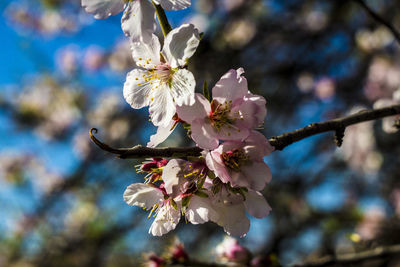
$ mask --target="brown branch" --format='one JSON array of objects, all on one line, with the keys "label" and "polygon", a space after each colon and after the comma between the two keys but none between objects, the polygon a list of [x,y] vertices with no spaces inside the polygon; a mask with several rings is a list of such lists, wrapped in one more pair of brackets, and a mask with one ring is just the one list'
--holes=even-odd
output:
[{"label": "brown branch", "polygon": [[296,265],[294,266],[301,267],[316,267],[331,266],[329,265],[336,266],[342,266],[346,264],[353,264],[358,263],[369,260],[378,259],[382,259],[386,257],[395,255],[400,254],[400,244],[395,245],[383,247],[378,247],[373,249],[360,252],[350,253],[341,255],[331,256],[326,256],[321,258],[317,260],[306,262],[302,264]]},{"label": "brown branch", "polygon": [[379,23],[380,23],[386,27],[394,36],[398,43],[400,44],[400,34],[391,23],[387,21],[374,11],[362,0],[355,0],[369,15]]},{"label": "brown branch", "polygon": [[[399,114],[400,114],[400,104],[373,110],[364,110],[354,114],[344,117],[317,123],[313,123],[303,128],[280,135],[269,139],[270,144],[275,147],[276,150],[282,150],[287,146],[293,143],[318,134],[331,131],[335,132],[335,139],[338,145],[340,145],[342,140],[344,131],[348,126],[359,123],[378,119]],[[89,131],[92,141],[103,150],[118,155],[118,157],[123,159],[130,158],[172,157],[200,156],[202,149],[198,147],[185,147],[181,148],[177,147],[171,148],[151,148],[138,145],[131,148],[113,148],[102,142],[95,137],[92,132],[97,133],[97,129],[93,128]]]}]

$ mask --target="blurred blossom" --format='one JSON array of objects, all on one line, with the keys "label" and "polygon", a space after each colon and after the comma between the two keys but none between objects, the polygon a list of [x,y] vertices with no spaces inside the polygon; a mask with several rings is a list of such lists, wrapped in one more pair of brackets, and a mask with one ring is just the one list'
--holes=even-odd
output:
[{"label": "blurred blossom", "polygon": [[222,3],[224,9],[228,12],[230,12],[237,8],[238,8],[245,3],[245,0],[223,0]]},{"label": "blurred blossom", "polygon": [[90,111],[88,115],[88,119],[91,125],[98,127],[103,126],[101,127],[106,127],[112,119],[114,114],[122,107],[123,100],[122,96],[109,90],[109,92],[101,94],[97,100],[96,106]]},{"label": "blurred blossom", "polygon": [[80,54],[79,56],[79,51],[77,47],[73,45],[69,45],[57,51],[56,60],[57,65],[61,72],[66,75],[72,75],[78,70],[79,62]]},{"label": "blurred blossom", "polygon": [[227,44],[233,48],[238,49],[244,46],[251,41],[251,40],[254,36],[256,32],[256,25],[251,21],[247,19],[238,19],[226,25],[225,30],[223,34],[225,40]]},{"label": "blurred blossom", "polygon": [[21,184],[25,179],[24,174],[25,176],[26,167],[33,159],[30,155],[21,155],[17,153],[11,152],[3,152],[0,155],[0,180],[15,184]]},{"label": "blurred blossom", "polygon": [[110,125],[109,128],[109,132],[111,140],[121,140],[126,138],[130,128],[130,124],[128,120],[127,119],[119,118],[121,119],[116,119],[112,120]]},{"label": "blurred blossom", "polygon": [[219,244],[218,244],[216,248],[217,260],[222,263],[228,264],[228,266],[247,266],[251,258],[251,254],[248,249],[240,245],[238,241],[234,238],[229,236],[225,236],[224,240]]},{"label": "blurred blossom", "polygon": [[[365,173],[374,173],[379,170],[383,160],[381,154],[376,150],[376,146],[375,139],[373,131],[373,121],[370,121],[352,125],[346,128],[342,146],[342,147],[337,150],[342,154],[344,158],[352,169]],[[354,107],[348,114],[353,114],[365,109],[360,107]]]},{"label": "blurred blossom", "polygon": [[104,52],[100,47],[94,46],[90,46],[90,47],[86,49],[83,60],[83,65],[86,70],[91,71],[95,71],[101,68],[104,64],[105,57]]},{"label": "blurred blossom", "polygon": [[336,91],[335,84],[335,83],[333,79],[326,77],[321,79],[315,83],[315,95],[321,100],[327,100],[332,99],[335,94],[335,89]]},{"label": "blurred blossom", "polygon": [[38,161],[32,161],[29,167],[29,174],[32,175],[31,180],[32,184],[34,185],[36,189],[38,189],[40,193],[47,194],[51,192],[54,188],[62,182],[62,177],[58,174],[51,171],[47,169],[43,163]]},{"label": "blurred blossom", "polygon": [[84,131],[76,133],[73,139],[73,149],[76,155],[80,157],[82,159],[86,159],[90,153],[91,149],[91,141],[89,135],[87,131]]},{"label": "blurred blossom", "polygon": [[395,64],[387,58],[381,57],[375,57],[371,64],[369,68],[367,79],[364,89],[364,93],[367,98],[372,101],[382,98],[390,98],[393,92],[400,87],[400,65]]},{"label": "blurred blossom", "polygon": [[79,234],[79,232],[83,230],[82,228],[88,223],[95,220],[99,213],[98,207],[92,202],[84,200],[85,201],[78,200],[74,205],[74,206],[67,214],[64,220],[64,224],[67,231],[71,234]]},{"label": "blurred blossom", "polygon": [[134,65],[133,59],[132,58],[130,45],[129,41],[124,39],[116,44],[115,48],[113,49],[111,54],[110,54],[108,59],[108,63],[113,71],[120,72],[122,72],[128,69],[131,69]]},{"label": "blurred blossom", "polygon": [[363,217],[360,223],[356,226],[356,231],[360,236],[363,240],[371,240],[375,238],[378,233],[380,229],[380,226],[384,219],[385,219],[386,215],[385,211],[380,207],[378,206],[372,206],[374,207],[370,207],[367,211],[366,210]]},{"label": "blurred blossom", "polygon": [[216,1],[218,0],[204,0],[200,1],[196,1],[195,3],[195,7],[198,12],[209,14],[210,13],[215,9]]},{"label": "blurred blossom", "polygon": [[[393,105],[399,105],[400,103],[400,87],[399,89],[393,93],[393,97],[390,99],[386,98],[380,99],[374,103],[374,108],[377,109]],[[399,115],[388,117],[386,117],[382,119],[382,124],[383,130],[387,133],[394,133],[398,131],[399,130],[395,126],[396,121],[400,120],[400,114],[397,114]]]},{"label": "blurred blossom", "polygon": [[193,24],[199,31],[200,32],[206,32],[210,24],[210,20],[209,19],[206,15],[200,14],[195,14],[185,19],[184,21],[190,24]]},{"label": "blurred blossom", "polygon": [[184,250],[184,245],[176,238],[173,243],[169,248],[167,254],[168,252],[168,257],[172,263],[184,263],[188,261],[189,259],[189,257],[185,249]]},{"label": "blurred blossom", "polygon": [[325,13],[326,12],[324,12],[320,10],[313,10],[311,11],[306,13],[305,15],[304,22],[307,28],[312,31],[317,31],[321,30],[325,28],[328,21],[328,19]]},{"label": "blurred blossom", "polygon": [[356,34],[356,42],[359,47],[363,50],[367,52],[369,52],[372,50],[381,49],[390,44],[394,41],[393,36],[384,26],[381,26],[372,31],[366,30],[368,29],[363,29],[359,30]]},{"label": "blurred blossom", "polygon": [[297,85],[299,88],[301,92],[306,93],[310,92],[314,87],[314,80],[313,76],[309,73],[301,73],[297,79]]},{"label": "blurred blossom", "polygon": [[47,78],[42,78],[25,88],[24,88],[15,101],[14,105],[18,107],[18,115],[22,117],[24,123],[29,123],[29,120],[34,121],[36,126],[36,132],[44,138],[47,139],[52,139],[65,133],[68,128],[78,121],[81,115],[79,106],[81,99],[81,93],[72,88],[63,88],[54,80]]},{"label": "blurred blossom", "polygon": [[167,266],[167,265],[166,261],[162,258],[153,253],[148,253],[150,254],[145,254],[144,257],[143,267],[162,267]]}]

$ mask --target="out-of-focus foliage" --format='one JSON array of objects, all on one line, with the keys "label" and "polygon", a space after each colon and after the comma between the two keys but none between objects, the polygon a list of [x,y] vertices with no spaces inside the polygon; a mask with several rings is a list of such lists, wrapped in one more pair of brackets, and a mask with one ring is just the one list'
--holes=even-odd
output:
[{"label": "out-of-focus foliage", "polygon": [[[89,141],[88,129],[98,127],[101,138],[115,146],[132,146],[139,143],[145,144],[155,129],[145,118],[147,110],[133,110],[123,101],[122,90],[125,75],[133,66],[129,46],[121,31],[118,16],[106,21],[96,21],[80,8],[80,1],[18,1],[2,1],[0,5],[3,18],[0,23],[4,47],[0,53],[4,67],[0,69],[0,201],[2,220],[0,224],[0,266],[136,266],[143,252],[154,251],[158,254],[177,234],[191,257],[206,261],[215,256],[213,249],[223,238],[223,230],[212,224],[179,226],[176,232],[161,238],[154,238],[147,234],[150,222],[141,210],[127,206],[121,198],[126,185],[144,180],[140,174],[135,174],[135,160],[121,161],[101,151]],[[389,98],[400,86],[400,60],[399,45],[388,30],[371,19],[363,9],[353,1],[195,0],[189,10],[166,14],[176,26],[183,22],[193,22],[205,35],[197,51],[190,61],[189,68],[196,76],[198,93],[204,80],[211,86],[230,68],[244,67],[251,91],[267,98],[268,114],[263,133],[268,137],[299,128],[309,123],[339,117],[366,107],[370,108],[378,99]],[[351,252],[400,242],[400,188],[399,133],[388,134],[382,130],[380,121],[351,126],[347,129],[342,148],[336,148],[330,135],[316,136],[294,144],[280,152],[275,152],[266,159],[272,170],[273,180],[263,193],[274,210],[267,219],[253,220],[249,235],[239,241],[255,255],[271,255],[285,265],[328,254]],[[400,29],[399,2],[394,0],[367,1],[374,10]],[[181,130],[163,144],[169,146],[189,145],[189,141]]]}]

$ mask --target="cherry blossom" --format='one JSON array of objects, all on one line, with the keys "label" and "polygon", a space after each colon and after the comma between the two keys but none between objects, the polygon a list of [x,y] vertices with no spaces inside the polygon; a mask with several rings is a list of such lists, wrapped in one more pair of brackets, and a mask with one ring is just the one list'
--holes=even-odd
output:
[{"label": "cherry blossom", "polygon": [[[126,35],[130,37],[132,41],[142,41],[146,42],[151,41],[152,35],[156,29],[155,14],[155,10],[150,1],[146,0],[82,0],[82,5],[88,13],[92,13],[96,19],[104,19],[110,16],[118,14],[124,11],[121,22],[122,29]],[[156,4],[160,4],[165,10],[177,10],[184,9],[190,6],[191,2],[190,0],[159,0],[153,2]]]},{"label": "cherry blossom", "polygon": [[217,245],[216,249],[217,257],[220,262],[225,263],[233,262],[244,265],[248,263],[251,258],[251,254],[249,250],[239,244],[238,240],[229,236],[226,236],[223,241],[219,244]]},{"label": "cherry blossom", "polygon": [[256,190],[262,190],[271,179],[271,173],[268,165],[264,162],[263,157],[271,153],[274,149],[263,135],[256,131],[252,131],[249,137],[243,141],[228,141],[223,143],[216,149],[207,153],[206,157],[207,165],[224,183],[229,183],[235,187],[244,187]]},{"label": "cherry blossom", "polygon": [[215,149],[219,144],[219,140],[243,140],[248,137],[252,129],[256,128],[263,124],[266,114],[265,99],[261,96],[251,94],[248,90],[247,81],[242,75],[245,71],[241,68],[237,70],[231,70],[222,77],[212,90],[213,99],[211,103],[201,94],[195,94],[195,103],[192,105],[183,105],[177,108],[178,117],[191,125],[191,136],[198,146],[205,149]]},{"label": "cherry blossom", "polygon": [[153,35],[151,42],[147,44],[138,42],[132,44],[133,57],[138,67],[129,72],[127,76],[123,91],[125,100],[134,108],[137,109],[148,106],[153,124],[157,126],[168,127],[176,111],[176,105],[192,105],[194,102],[194,91],[196,82],[192,73],[184,68],[188,60],[195,52],[200,40],[198,31],[192,24],[185,24],[171,31],[166,37],[164,42],[164,46],[160,55],[160,43],[157,36]]}]

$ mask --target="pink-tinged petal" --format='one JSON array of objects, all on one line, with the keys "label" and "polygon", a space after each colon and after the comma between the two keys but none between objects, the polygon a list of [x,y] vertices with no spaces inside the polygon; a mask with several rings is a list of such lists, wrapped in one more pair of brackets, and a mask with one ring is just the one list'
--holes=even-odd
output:
[{"label": "pink-tinged petal", "polygon": [[200,118],[193,121],[192,120],[191,127],[191,136],[198,146],[204,149],[209,149],[211,150],[217,148],[219,143],[218,139],[214,136],[213,135],[213,129],[210,124],[205,121],[208,119],[204,119]]},{"label": "pink-tinged petal", "polygon": [[212,90],[212,95],[214,100],[216,100],[220,103],[224,103],[226,101],[234,101],[237,99],[243,98],[248,92],[248,87],[246,78],[242,77],[243,69],[241,68],[236,71],[232,69],[222,76],[220,80],[217,83]]},{"label": "pink-tinged petal", "polygon": [[226,183],[231,182],[232,184],[232,180],[228,170],[222,161],[220,157],[221,154],[214,151],[213,151],[209,153],[211,157],[212,158],[208,159],[213,161],[213,170],[223,183]]},{"label": "pink-tinged petal", "polygon": [[204,223],[208,221],[212,218],[217,219],[218,215],[218,213],[213,209],[210,201],[208,198],[204,198],[200,197],[194,195],[191,199],[188,207],[185,214],[187,219],[193,224],[200,224]]},{"label": "pink-tinged petal", "polygon": [[251,190],[250,189],[246,195],[246,199],[244,203],[245,206],[248,213],[252,216],[256,218],[263,218],[267,216],[270,212],[272,210],[268,203],[260,192]]},{"label": "pink-tinged petal", "polygon": [[157,203],[163,200],[163,194],[161,190],[150,185],[141,183],[135,183],[137,184],[132,184],[128,186],[123,195],[124,200],[127,204],[149,209],[150,208]]},{"label": "pink-tinged petal", "polygon": [[259,191],[263,190],[265,188],[266,184],[270,182],[272,178],[272,175],[270,169],[266,163],[262,162],[252,162],[252,164],[250,165],[246,165],[241,167],[241,172],[245,178],[248,185],[246,186],[254,190]]},{"label": "pink-tinged petal", "polygon": [[181,216],[180,209],[175,210],[171,205],[167,204],[166,204],[160,208],[155,219],[150,228],[149,231],[153,236],[161,236],[167,233],[172,230],[174,230],[179,222]]},{"label": "pink-tinged petal", "polygon": [[218,139],[228,141],[242,141],[247,138],[250,133],[249,129],[245,128],[240,128],[234,125],[225,125],[218,130],[220,131],[215,131],[217,130],[213,129],[214,134]]},{"label": "pink-tinged petal", "polygon": [[124,0],[82,0],[82,6],[85,10],[86,12],[91,13],[93,14],[96,19],[104,19],[112,15],[115,15],[123,11],[124,6],[125,2]]},{"label": "pink-tinged petal", "polygon": [[171,93],[173,97],[175,102],[177,106],[186,105],[193,105],[195,100],[194,98],[194,94],[196,82],[194,77],[192,73],[185,69],[178,69],[173,75],[171,79]]},{"label": "pink-tinged petal", "polygon": [[178,174],[182,171],[182,167],[185,163],[185,161],[184,160],[176,159],[171,159],[168,163],[163,169],[162,178],[164,182],[164,187],[167,193],[167,194],[172,195],[174,190],[176,194],[177,189],[173,187],[178,187],[180,178],[179,180]]},{"label": "pink-tinged petal", "polygon": [[172,118],[176,112],[175,104],[169,90],[168,84],[164,84],[159,86],[160,87],[152,91],[152,99],[150,99],[149,110],[150,115],[151,113],[151,119],[154,125],[159,126],[168,126]]},{"label": "pink-tinged petal", "polygon": [[147,143],[147,147],[155,147],[165,141],[173,131],[173,127],[175,122],[172,120],[171,120],[169,125],[165,126],[159,126],[156,133],[150,137],[150,141]]},{"label": "pink-tinged petal", "polygon": [[259,132],[255,131],[251,131],[250,135],[246,138],[245,143],[244,149],[249,155],[252,160],[262,160],[263,157],[268,155],[276,149],[270,144],[268,140],[264,135]]},{"label": "pink-tinged petal", "polygon": [[162,7],[163,8],[167,10],[179,10],[184,9],[190,6],[191,5],[191,1],[189,0],[154,0],[154,2],[161,5]]},{"label": "pink-tinged petal", "polygon": [[234,118],[234,125],[240,129],[253,129],[259,126],[258,119],[256,115],[258,111],[258,108],[256,104],[250,101],[240,101],[242,102],[238,105],[233,105],[230,113],[232,118]]},{"label": "pink-tinged petal", "polygon": [[126,36],[129,36],[132,42],[151,42],[152,36],[156,28],[155,15],[155,10],[150,1],[130,1],[128,3],[121,20],[121,26]]},{"label": "pink-tinged petal", "polygon": [[188,123],[191,124],[195,119],[200,118],[206,118],[210,112],[211,111],[210,104],[210,103],[203,95],[196,93],[194,97],[195,102],[191,105],[187,105],[177,106],[176,108],[178,115],[179,118]]},{"label": "pink-tinged petal", "polygon": [[147,71],[139,69],[134,69],[128,73],[125,84],[124,83],[123,94],[126,102],[132,106],[132,108],[139,109],[146,106],[150,104],[150,99],[149,95],[153,86],[149,83],[143,80],[143,75],[147,75]]},{"label": "pink-tinged petal", "polygon": [[246,216],[244,207],[243,203],[238,205],[219,205],[218,214],[219,212],[219,218],[215,222],[219,225],[223,227],[225,232],[230,235],[244,237],[249,230],[250,226],[250,221]]},{"label": "pink-tinged petal", "polygon": [[157,36],[153,34],[150,42],[146,43],[142,42],[135,42],[131,44],[132,55],[135,62],[137,66],[142,67],[146,69],[152,69],[156,68],[156,66],[160,64],[160,54],[161,46],[159,40]]},{"label": "pink-tinged petal", "polygon": [[266,114],[267,116],[266,102],[265,98],[259,95],[256,95],[249,93],[244,98],[245,101],[249,101],[253,103],[257,106],[257,110],[254,115],[256,119],[257,123],[256,122],[256,127],[263,125],[265,120]]},{"label": "pink-tinged petal", "polygon": [[184,24],[179,27],[173,30],[166,36],[162,53],[171,67],[175,68],[186,65],[187,61],[195,52],[200,41],[199,31],[191,24]]}]

